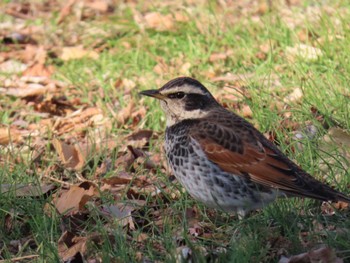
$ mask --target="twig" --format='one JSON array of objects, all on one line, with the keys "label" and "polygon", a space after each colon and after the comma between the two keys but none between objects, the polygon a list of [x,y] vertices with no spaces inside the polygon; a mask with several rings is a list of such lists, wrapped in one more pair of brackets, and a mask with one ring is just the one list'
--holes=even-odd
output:
[{"label": "twig", "polygon": [[14,17],[26,20],[27,19],[33,19],[33,17],[31,16],[26,15],[15,11],[10,9],[9,9],[5,11],[5,13]]},{"label": "twig", "polygon": [[0,263],[7,262],[15,262],[27,259],[30,259],[39,257],[39,255],[30,255],[26,256],[14,258],[4,260],[0,260]]},{"label": "twig", "polygon": [[57,179],[46,175],[44,175],[44,178],[47,178],[52,181],[57,182],[66,186],[70,186],[69,187],[73,185],[73,184]]}]

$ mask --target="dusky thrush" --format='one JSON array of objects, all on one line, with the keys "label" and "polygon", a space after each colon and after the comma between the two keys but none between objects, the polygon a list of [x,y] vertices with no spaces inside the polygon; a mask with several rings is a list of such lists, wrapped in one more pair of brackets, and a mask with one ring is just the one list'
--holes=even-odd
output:
[{"label": "dusky thrush", "polygon": [[170,81],[158,90],[146,90],[139,93],[159,100],[166,117],[165,149],[168,162],[175,176],[189,193],[194,198],[213,208],[218,208],[228,212],[236,212],[241,215],[251,210],[260,208],[281,196],[296,196],[312,198],[325,201],[342,201],[350,203],[350,198],[344,194],[317,180],[303,170],[284,154],[250,123],[241,117],[227,110],[219,104],[207,89],[197,80],[187,77],[180,77]]}]

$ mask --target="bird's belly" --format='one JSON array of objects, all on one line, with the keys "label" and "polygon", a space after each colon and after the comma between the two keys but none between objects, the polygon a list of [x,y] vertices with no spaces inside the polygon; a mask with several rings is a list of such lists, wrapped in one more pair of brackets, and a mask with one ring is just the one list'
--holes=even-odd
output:
[{"label": "bird's belly", "polygon": [[194,199],[202,202],[208,206],[214,208],[221,209],[228,212],[234,212],[243,210],[247,211],[259,208],[274,200],[276,196],[275,191],[267,192],[262,192],[258,191],[257,187],[242,176],[232,174],[224,171],[214,163],[208,160],[204,153],[195,142],[192,142],[191,147],[177,144],[178,150],[167,146],[166,151],[169,164],[174,174],[178,180]]}]

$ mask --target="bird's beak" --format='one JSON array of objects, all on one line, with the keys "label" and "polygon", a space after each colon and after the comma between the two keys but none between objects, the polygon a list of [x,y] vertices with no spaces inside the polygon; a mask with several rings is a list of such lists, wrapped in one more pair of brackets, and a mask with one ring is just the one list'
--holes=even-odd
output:
[{"label": "bird's beak", "polygon": [[161,100],[165,98],[167,96],[162,95],[158,90],[146,90],[142,91],[138,94],[144,95],[155,98],[160,99],[161,99]]}]

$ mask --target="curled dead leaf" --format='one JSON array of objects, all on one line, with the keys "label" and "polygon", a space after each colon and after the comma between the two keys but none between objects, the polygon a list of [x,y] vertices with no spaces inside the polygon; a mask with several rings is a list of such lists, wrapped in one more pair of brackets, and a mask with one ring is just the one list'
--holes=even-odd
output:
[{"label": "curled dead leaf", "polygon": [[12,143],[16,143],[22,140],[22,136],[20,132],[20,131],[14,128],[11,128],[3,127],[1,128],[0,129],[0,145],[7,145],[12,142]]},{"label": "curled dead leaf", "polygon": [[289,258],[282,256],[282,257],[279,261],[279,263],[314,263],[318,262],[343,263],[342,259],[337,257],[333,249],[332,249],[328,247],[321,247],[321,248],[313,250],[312,250],[308,252],[293,256]]},{"label": "curled dead leaf", "polygon": [[36,63],[26,69],[22,74],[24,75],[22,76],[33,76],[50,77],[54,71],[54,67],[52,65],[46,66],[44,64],[40,63]]},{"label": "curled dead leaf", "polygon": [[75,145],[70,145],[55,138],[55,139],[52,140],[52,143],[60,159],[65,167],[70,168],[77,170],[81,169],[84,166],[85,162],[85,157],[82,153],[80,149],[80,148]]},{"label": "curled dead leaf", "polygon": [[[81,257],[86,251],[87,247],[86,246],[87,240],[88,242],[88,237],[81,237],[77,236],[70,232],[66,231],[61,236],[58,241],[58,253],[61,259],[65,262],[73,260],[74,261],[77,257]],[[80,253],[80,255],[79,256],[76,254]]]},{"label": "curled dead leaf", "polygon": [[76,185],[71,186],[69,190],[62,190],[55,195],[52,202],[54,206],[60,214],[67,215],[71,215],[83,210],[86,203],[94,196],[99,196],[95,185],[87,181]]}]

